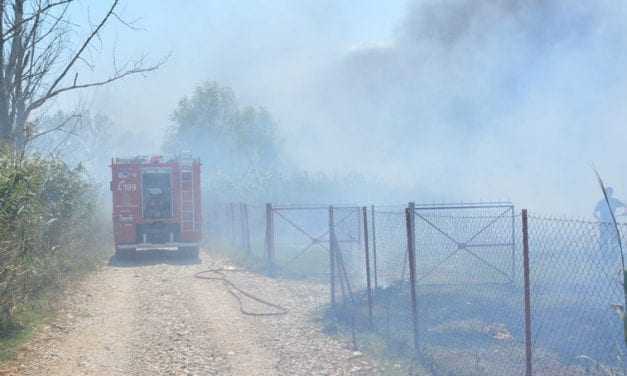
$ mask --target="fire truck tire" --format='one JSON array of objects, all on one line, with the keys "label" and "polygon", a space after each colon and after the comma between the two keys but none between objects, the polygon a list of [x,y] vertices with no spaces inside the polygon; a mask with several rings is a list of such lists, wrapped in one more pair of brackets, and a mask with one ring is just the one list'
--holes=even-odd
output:
[{"label": "fire truck tire", "polygon": [[181,247],[180,250],[180,254],[183,258],[192,259],[197,259],[199,254],[199,250],[198,247]]}]

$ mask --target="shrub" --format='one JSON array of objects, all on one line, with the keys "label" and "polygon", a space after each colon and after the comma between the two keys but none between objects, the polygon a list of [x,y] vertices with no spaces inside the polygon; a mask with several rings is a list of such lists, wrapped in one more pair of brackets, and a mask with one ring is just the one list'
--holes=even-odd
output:
[{"label": "shrub", "polygon": [[37,156],[23,157],[3,151],[0,155],[0,335],[15,326],[14,315],[16,308],[61,285],[67,277],[93,267],[103,256],[103,245],[107,232],[98,209],[97,193],[81,167],[71,169],[63,161],[44,159]]}]

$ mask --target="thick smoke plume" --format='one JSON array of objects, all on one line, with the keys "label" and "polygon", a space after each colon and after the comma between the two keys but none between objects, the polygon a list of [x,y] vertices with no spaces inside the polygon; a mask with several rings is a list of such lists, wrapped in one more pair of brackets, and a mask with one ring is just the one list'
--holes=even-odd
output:
[{"label": "thick smoke plume", "polygon": [[[374,22],[392,18],[386,5],[366,2],[358,10],[341,2],[326,1],[306,2],[298,6],[286,1],[267,2],[252,0],[244,4],[192,0],[185,6],[166,6],[144,22],[151,31],[144,36],[148,50],[171,52],[169,63],[151,79],[100,92],[95,101],[123,128],[137,128],[148,133],[153,146],[162,144],[164,130],[171,126],[169,119],[179,100],[204,81],[214,81],[233,89],[240,104],[265,107],[277,124],[277,135],[282,141],[287,163],[313,175],[321,172],[331,176],[362,174],[365,181],[384,182],[388,188],[363,186],[355,197],[376,202],[510,200],[531,210],[588,216],[599,196],[590,164],[594,163],[620,198],[627,198],[626,163],[623,157],[627,136],[625,104],[627,100],[627,5],[620,1],[409,0],[392,36],[386,36]],[[129,13],[144,14],[141,3],[129,3]],[[158,34],[160,21],[169,25],[164,35]],[[350,192],[343,188],[342,201],[350,200]],[[149,148],[136,151],[147,155],[158,150]]]},{"label": "thick smoke plume", "polygon": [[356,48],[339,62],[328,67],[315,81],[316,89],[304,94],[303,109],[295,115],[310,120],[306,128],[314,138],[323,131],[332,153],[321,153],[317,159],[308,154],[302,163],[341,169],[356,168],[368,174],[385,175],[390,183],[411,188],[414,197],[438,200],[466,200],[510,198],[522,205],[554,212],[587,214],[596,199],[594,181],[589,164],[594,161],[623,193],[625,164],[621,157],[627,134],[625,124],[626,8],[621,2],[520,1],[508,0],[417,1],[410,8],[393,44]]}]

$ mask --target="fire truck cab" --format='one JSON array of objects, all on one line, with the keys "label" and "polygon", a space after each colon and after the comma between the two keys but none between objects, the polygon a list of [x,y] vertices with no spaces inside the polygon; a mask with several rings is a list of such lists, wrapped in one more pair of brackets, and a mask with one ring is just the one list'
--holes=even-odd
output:
[{"label": "fire truck cab", "polygon": [[202,225],[200,171],[200,161],[184,155],[171,158],[138,156],[130,158],[113,158],[111,166],[112,174],[111,187],[113,203],[113,221],[116,256],[121,258],[130,257],[140,251],[151,250],[178,250],[183,256],[197,258],[202,235],[201,231]]}]

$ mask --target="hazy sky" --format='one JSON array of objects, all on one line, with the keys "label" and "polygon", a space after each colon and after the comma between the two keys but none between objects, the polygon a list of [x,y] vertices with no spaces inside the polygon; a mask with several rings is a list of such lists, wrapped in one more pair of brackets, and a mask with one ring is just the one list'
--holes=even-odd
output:
[{"label": "hazy sky", "polygon": [[[179,99],[204,79],[231,86],[242,103],[266,106],[278,121],[290,157],[303,169],[336,172],[356,171],[388,180],[390,184],[411,187],[441,194],[423,198],[449,201],[510,198],[518,204],[555,213],[574,213],[588,217],[599,193],[589,165],[594,162],[621,197],[627,197],[627,164],[623,156],[627,139],[627,70],[627,5],[613,0],[600,0],[592,2],[509,0],[275,1],[167,1],[127,0],[119,12],[146,30],[133,32],[113,22],[104,33],[102,48],[92,52],[98,64],[95,74],[106,74],[114,48],[119,59],[147,54],[154,60],[171,53],[168,63],[158,72],[83,94],[82,101],[94,110],[107,113],[122,127],[147,131],[147,145],[138,145],[137,153],[157,152],[170,114]],[[74,18],[103,13],[103,2],[85,1]]]},{"label": "hazy sky", "polygon": [[[119,122],[129,126],[153,130],[161,129],[168,125],[168,116],[180,98],[189,93],[196,84],[204,80],[214,80],[233,87],[243,103],[271,107],[275,104],[265,100],[273,95],[285,95],[283,88],[298,83],[290,80],[290,75],[308,75],[310,70],[336,60],[356,46],[391,42],[407,6],[407,0],[373,1],[358,1],[310,0],[306,1],[274,0],[232,1],[198,0],[163,1],[135,0],[122,2],[121,13],[126,20],[137,20],[136,24],[145,30],[131,31],[114,21],[103,33],[103,47],[92,55],[100,63],[97,73],[107,72],[114,46],[117,56],[128,58],[146,53],[155,60],[170,54],[169,62],[159,71],[151,74],[145,79],[132,79],[84,95],[92,105],[109,113]],[[83,9],[75,16],[84,20],[86,14],[102,14],[105,9],[92,1],[83,3]],[[302,72],[293,72],[301,60],[303,64]],[[281,116],[280,110],[269,108],[277,118]],[[282,126],[289,128],[288,124],[281,122]]]}]

